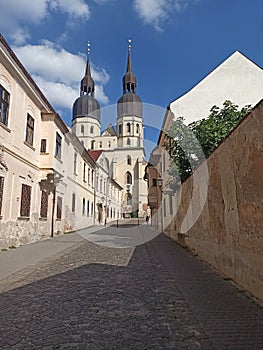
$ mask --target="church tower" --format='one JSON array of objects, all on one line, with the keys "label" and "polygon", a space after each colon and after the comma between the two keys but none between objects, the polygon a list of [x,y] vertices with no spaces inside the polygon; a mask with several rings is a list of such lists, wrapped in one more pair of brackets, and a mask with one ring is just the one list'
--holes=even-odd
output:
[{"label": "church tower", "polygon": [[90,44],[88,44],[88,51],[86,67],[85,75],[81,81],[80,93],[80,97],[77,98],[73,105],[72,130],[83,144],[85,148],[89,149],[93,149],[94,137],[100,136],[101,129],[100,114],[100,106],[98,102],[94,97],[95,85],[94,81],[91,75],[90,62]]},{"label": "church tower", "polygon": [[142,107],[142,102],[140,98],[136,93],[136,77],[132,71],[131,52],[131,46],[129,40],[128,50],[127,69],[122,81],[123,83],[123,94],[120,98],[117,103],[117,119],[116,123],[118,142],[118,146],[123,147],[143,147],[143,130]]},{"label": "church tower", "polygon": [[122,211],[123,215],[132,215],[132,213],[137,213],[137,215],[143,215],[147,206],[147,185],[143,178],[146,163],[144,159],[145,155],[144,145],[142,101],[136,93],[136,89],[137,83],[135,74],[133,73],[131,57],[131,40],[129,40],[128,49],[127,65],[126,72],[123,77],[122,81],[123,93],[117,103],[117,117],[116,124],[117,142],[118,146],[115,150],[114,158],[116,166],[116,180],[123,186],[123,206]]}]

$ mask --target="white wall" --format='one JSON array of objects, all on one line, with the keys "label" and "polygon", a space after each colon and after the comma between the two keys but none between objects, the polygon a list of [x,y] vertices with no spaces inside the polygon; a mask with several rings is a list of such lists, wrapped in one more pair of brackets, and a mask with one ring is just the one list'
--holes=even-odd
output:
[{"label": "white wall", "polygon": [[241,108],[248,104],[255,105],[261,100],[263,88],[263,70],[240,53],[241,52],[236,51],[227,59],[188,92],[174,101],[170,105],[171,111],[174,113],[175,117],[182,116],[186,119],[186,125],[197,120],[208,117],[210,109],[214,105],[221,107],[225,100],[230,100]]}]

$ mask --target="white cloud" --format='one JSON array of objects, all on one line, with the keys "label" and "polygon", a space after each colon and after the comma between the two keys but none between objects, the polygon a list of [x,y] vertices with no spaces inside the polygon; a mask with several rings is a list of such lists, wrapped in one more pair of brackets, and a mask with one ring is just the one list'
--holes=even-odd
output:
[{"label": "white cloud", "polygon": [[80,18],[89,19],[90,15],[91,15],[89,6],[88,5],[84,0],[73,0],[75,1],[69,0],[49,0],[50,7],[51,9],[64,12],[71,16],[75,18]]},{"label": "white cloud", "polygon": [[15,45],[22,45],[26,43],[26,42],[30,37],[30,35],[27,29],[25,28],[20,27],[20,28],[13,29],[15,30],[11,32],[10,36],[12,40]]},{"label": "white cloud", "polygon": [[185,8],[190,0],[133,0],[133,6],[139,17],[141,17],[144,23],[147,24],[153,25],[157,31],[162,31],[162,23],[170,16],[173,11],[180,11]]},{"label": "white cloud", "polygon": [[64,83],[48,80],[43,77],[36,75],[33,74],[32,76],[35,81],[39,87],[40,87],[44,94],[51,103],[56,109],[59,108],[68,108],[68,109],[72,108],[73,103],[76,98],[78,97],[78,94],[79,90],[78,89]]},{"label": "white cloud", "polygon": [[0,0],[0,31],[6,32],[9,36],[16,44],[25,42],[29,37],[27,26],[31,24],[40,24],[48,16],[55,12],[59,12],[67,15],[66,25],[70,24],[72,26],[75,20],[77,24],[76,19],[81,20],[88,20],[91,14],[89,6],[85,0],[33,0]]},{"label": "white cloud", "polygon": [[[40,45],[33,45],[15,46],[13,49],[23,64],[27,69],[51,103],[56,108],[71,108],[74,101],[79,95],[80,82],[84,75],[85,71],[86,59],[83,54],[73,54],[49,41],[45,41]],[[109,100],[104,91],[104,87],[109,80],[109,76],[105,69],[101,69],[92,64],[91,65],[91,73],[96,84],[95,91],[95,95],[100,103],[104,104],[108,103]]]}]

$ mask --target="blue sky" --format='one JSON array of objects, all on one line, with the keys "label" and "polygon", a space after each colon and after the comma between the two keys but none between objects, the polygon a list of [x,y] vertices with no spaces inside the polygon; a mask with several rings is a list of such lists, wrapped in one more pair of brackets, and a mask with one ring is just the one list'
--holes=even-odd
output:
[{"label": "blue sky", "polygon": [[[263,67],[263,52],[262,43],[263,23],[262,19],[263,7],[263,0],[103,0],[0,0],[0,30],[21,61],[34,78],[53,106],[61,115],[67,124],[71,125],[71,108],[73,101],[79,96],[79,85],[84,73],[87,43],[89,39],[92,46],[91,56],[92,74],[95,79],[97,97],[102,107],[115,104],[122,93],[122,77],[126,69],[127,49],[127,38],[132,38],[132,57],[133,69],[137,77],[137,92],[144,103],[157,106],[154,115],[145,107],[144,121],[146,125],[160,127],[166,107],[169,103],[187,91],[236,50],[240,51],[260,66]],[[102,120],[103,129],[110,122],[114,124],[117,115],[114,108]]]}]

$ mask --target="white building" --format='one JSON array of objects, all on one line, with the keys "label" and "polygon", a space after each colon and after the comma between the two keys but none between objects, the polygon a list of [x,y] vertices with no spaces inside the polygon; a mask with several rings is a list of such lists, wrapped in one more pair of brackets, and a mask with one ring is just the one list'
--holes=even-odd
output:
[{"label": "white building", "polygon": [[85,75],[81,82],[80,97],[74,102],[73,109],[72,129],[87,150],[102,150],[109,163],[110,175],[115,182],[119,184],[124,190],[123,197],[122,214],[143,216],[147,211],[147,184],[143,178],[146,164],[145,159],[143,125],[142,104],[141,100],[136,93],[136,78],[132,70],[130,49],[129,47],[126,73],[123,77],[123,94],[117,102],[117,109],[116,130],[111,124],[104,133],[101,133],[101,122],[100,107],[98,101],[94,98],[95,85],[90,72],[90,60],[88,55]]},{"label": "white building", "polygon": [[[102,159],[97,162],[55,111],[1,35],[0,36],[0,248],[6,248],[31,242],[70,230],[79,229],[96,224],[102,221],[103,215],[101,208],[107,194],[108,206],[110,199],[112,204],[109,208],[109,221],[121,217],[122,195],[122,187],[110,177],[108,163]],[[110,192],[103,188],[99,187],[100,181],[107,181],[110,187]]]},{"label": "white building", "polygon": [[262,99],[263,83],[263,70],[258,66],[238,51],[236,51],[222,63],[211,72],[201,81],[186,93],[169,104],[170,110],[174,113],[175,117],[182,116],[185,118],[187,124],[200,119],[208,117],[211,107],[215,105],[221,108],[224,101],[229,100],[241,108],[247,105],[255,105]]}]

